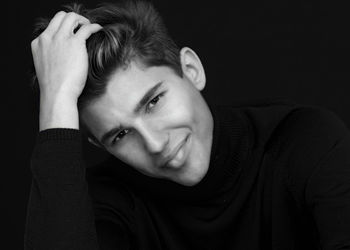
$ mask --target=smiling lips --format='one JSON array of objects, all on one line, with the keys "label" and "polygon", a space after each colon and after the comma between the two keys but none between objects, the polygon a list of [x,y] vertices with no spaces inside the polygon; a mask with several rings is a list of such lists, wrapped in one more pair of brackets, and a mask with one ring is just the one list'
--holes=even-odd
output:
[{"label": "smiling lips", "polygon": [[161,164],[162,167],[167,168],[176,168],[180,167],[183,163],[185,159],[185,152],[186,150],[184,146],[188,140],[189,136],[190,135],[187,135],[184,140],[183,140],[176,146],[174,150],[173,150],[165,157],[164,158],[163,164]]}]

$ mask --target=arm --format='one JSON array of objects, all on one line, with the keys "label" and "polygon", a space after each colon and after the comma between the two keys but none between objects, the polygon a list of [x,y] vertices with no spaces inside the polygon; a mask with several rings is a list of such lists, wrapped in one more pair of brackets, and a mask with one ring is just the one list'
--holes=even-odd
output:
[{"label": "arm", "polygon": [[[74,13],[66,13],[62,11],[55,15],[43,33],[32,42],[32,50],[35,68],[40,90],[40,119],[39,123],[40,131],[37,138],[37,142],[32,155],[31,168],[33,178],[27,212],[27,218],[25,232],[25,249],[58,249],[72,250],[77,249],[91,250],[104,249],[116,249],[117,243],[121,244],[118,233],[123,230],[117,226],[105,223],[98,223],[97,232],[95,226],[93,210],[85,178],[85,166],[82,159],[81,136],[79,129],[79,120],[77,106],[77,101],[86,81],[88,64],[85,40],[93,33],[101,29],[99,25],[90,23],[87,19]],[[73,30],[79,24],[83,26],[73,35]],[[98,236],[102,239],[98,243]]]},{"label": "arm", "polygon": [[94,222],[94,216],[85,179],[85,167],[81,158],[81,154],[80,135],[79,131],[72,129],[52,129],[40,132],[37,138],[37,143],[32,156],[31,167],[33,178],[27,213],[27,217],[25,241],[25,249],[99,249],[98,247]]},{"label": "arm", "polygon": [[[31,168],[33,177],[31,190],[27,212],[27,219],[25,233],[25,249],[61,249],[70,250],[79,249],[90,250],[129,249],[129,240],[126,229],[119,224],[104,220],[99,220],[95,222],[94,212],[85,177],[85,165],[82,158],[81,136],[80,131],[73,129],[49,129],[38,133],[37,142],[32,155]],[[119,197],[121,202],[123,197]]]}]

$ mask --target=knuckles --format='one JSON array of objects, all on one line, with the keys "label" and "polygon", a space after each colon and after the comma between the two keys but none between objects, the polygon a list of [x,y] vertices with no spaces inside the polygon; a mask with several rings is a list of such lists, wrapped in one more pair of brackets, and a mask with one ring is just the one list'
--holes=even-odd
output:
[{"label": "knuckles", "polygon": [[38,45],[41,46],[45,44],[48,44],[51,40],[51,36],[44,31],[44,32],[41,33],[37,38],[32,41],[32,46],[37,47]]},{"label": "knuckles", "polygon": [[65,18],[70,19],[76,19],[79,15],[74,12],[68,12],[65,17]]},{"label": "knuckles", "polygon": [[[67,12],[60,10],[62,11],[58,11],[52,19],[51,22],[55,19],[61,19],[61,23],[66,22],[74,23],[75,26],[76,24],[80,22],[77,20],[83,20],[87,22],[88,23],[80,23],[80,26],[90,24],[90,20],[83,16],[71,11],[67,13]],[[47,42],[57,37],[58,29],[54,32],[48,32],[48,27],[46,27],[46,29],[37,37],[31,42],[31,46],[34,47],[39,44]],[[49,34],[49,33],[53,33],[54,34]],[[62,25],[58,26],[61,27]]]},{"label": "knuckles", "polygon": [[80,20],[89,21],[87,18],[81,15],[76,13],[77,12],[68,12],[64,18],[65,19],[69,20],[70,21]]},{"label": "knuckles", "polygon": [[[31,48],[33,52],[34,52],[40,49],[48,49],[54,42],[57,46],[57,43],[67,46],[67,43],[71,43],[73,40],[80,41],[81,38],[76,36],[68,37],[61,33],[63,32],[53,32],[48,30],[47,26],[46,29],[39,35],[31,41]],[[51,21],[54,19],[61,19],[61,27],[63,22],[69,22],[75,25],[79,24],[80,25],[77,30],[86,29],[94,24],[90,24],[90,20],[83,16],[74,12],[66,12],[61,10],[57,12]],[[87,22],[85,23],[78,22],[83,20]]]},{"label": "knuckles", "polygon": [[55,15],[54,18],[55,18],[66,15],[67,13],[67,12],[60,10],[62,11],[58,11]]}]

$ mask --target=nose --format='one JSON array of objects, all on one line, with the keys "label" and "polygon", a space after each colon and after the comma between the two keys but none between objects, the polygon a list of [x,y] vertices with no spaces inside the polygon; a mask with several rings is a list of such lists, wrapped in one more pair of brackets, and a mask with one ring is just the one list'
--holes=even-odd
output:
[{"label": "nose", "polygon": [[160,153],[165,150],[166,147],[169,141],[169,133],[165,131],[161,131],[161,129],[155,127],[150,125],[143,124],[138,126],[138,130],[142,138],[144,145],[148,152],[155,154]]}]

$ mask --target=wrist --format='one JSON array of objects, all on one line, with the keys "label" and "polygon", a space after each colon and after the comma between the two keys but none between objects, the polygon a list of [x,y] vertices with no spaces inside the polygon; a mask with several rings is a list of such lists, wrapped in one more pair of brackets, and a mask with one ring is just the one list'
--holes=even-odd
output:
[{"label": "wrist", "polygon": [[40,101],[39,126],[40,131],[51,128],[66,128],[79,129],[79,117],[77,105],[77,101],[73,98],[69,98],[68,96],[54,97],[41,96]]}]

